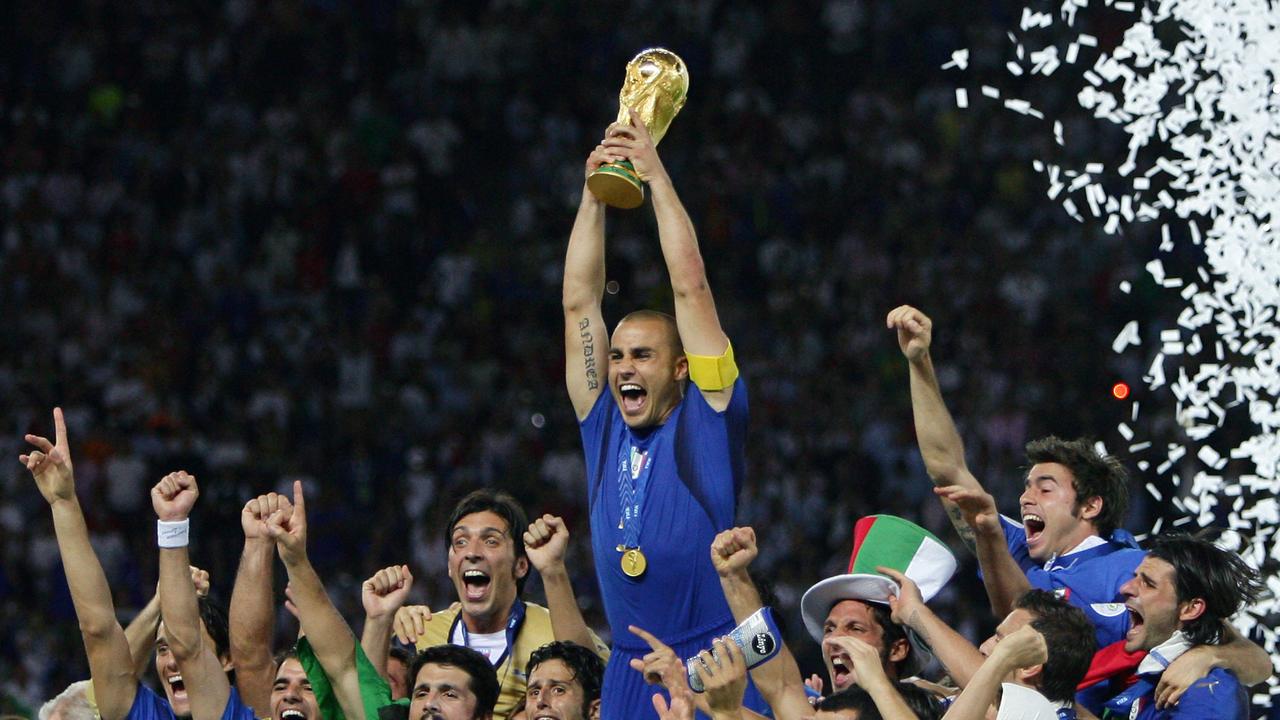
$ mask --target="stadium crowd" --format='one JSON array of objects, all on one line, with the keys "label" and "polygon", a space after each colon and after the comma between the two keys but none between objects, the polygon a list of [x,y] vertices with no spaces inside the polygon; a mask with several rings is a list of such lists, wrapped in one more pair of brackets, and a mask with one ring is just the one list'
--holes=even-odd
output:
[{"label": "stadium crowd", "polygon": [[[937,380],[963,437],[968,469],[1009,513],[1023,492],[1024,443],[1035,436],[1105,434],[1122,412],[1105,397],[1113,378],[1141,373],[1104,349],[1121,323],[1115,285],[1136,252],[1118,239],[1062,222],[1037,196],[1028,161],[1043,148],[1017,139],[1016,120],[993,111],[960,111],[938,70],[952,49],[991,40],[1009,21],[999,8],[916,2],[601,2],[228,2],[221,4],[19,3],[0,55],[0,296],[11,329],[0,337],[0,391],[9,401],[8,457],[30,452],[25,433],[54,436],[48,408],[63,408],[87,534],[121,620],[145,619],[163,571],[150,525],[152,487],[174,469],[189,470],[200,486],[190,561],[209,571],[210,596],[228,604],[246,540],[241,514],[247,501],[272,491],[293,502],[295,481],[306,487],[308,549],[342,619],[359,629],[364,585],[385,568],[412,568],[398,603],[441,610],[460,598],[447,578],[457,503],[478,487],[507,491],[533,520],[547,513],[568,530],[567,583],[595,635],[579,644],[601,651],[614,643],[592,568],[586,481],[573,407],[565,401],[559,308],[566,240],[582,188],[582,161],[614,113],[623,64],[637,49],[658,43],[678,50],[692,69],[691,97],[660,149],[696,227],[720,317],[751,387],[751,423],[734,526],[754,528],[752,577],[766,579],[783,635],[806,674],[819,671],[831,655],[807,639],[800,599],[816,581],[842,573],[857,518],[880,513],[908,518],[954,546],[961,570],[927,605],[970,642],[984,638],[1006,614],[970,600],[986,595],[976,565],[932,495],[916,438],[908,370],[884,313],[907,300],[927,310],[939,326]],[[26,713],[90,672],[53,522],[22,467],[0,477],[0,674],[10,708]],[[627,310],[673,304],[652,212],[611,215],[604,314],[611,327]],[[551,652],[590,695],[593,657],[562,646]],[[274,601],[272,652],[291,647],[298,623]],[[1156,517],[1134,485],[1125,527],[1139,531]],[[1125,312],[1155,303],[1154,290],[1135,275]],[[525,593],[552,602],[545,571]],[[525,539],[507,519],[508,543]],[[978,52],[976,67],[1002,64]]]}]

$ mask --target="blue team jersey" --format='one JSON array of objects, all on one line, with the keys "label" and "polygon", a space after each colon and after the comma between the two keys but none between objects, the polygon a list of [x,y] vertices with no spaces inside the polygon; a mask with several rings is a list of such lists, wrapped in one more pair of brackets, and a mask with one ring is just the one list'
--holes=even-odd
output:
[{"label": "blue team jersey", "polygon": [[1155,706],[1154,692],[1160,677],[1159,673],[1141,675],[1135,684],[1106,703],[1099,718],[1106,720],[1246,720],[1249,708],[1246,688],[1240,684],[1234,674],[1224,669],[1214,668],[1207,676],[1195,682],[1181,697],[1177,705],[1160,709]]},{"label": "blue team jersey", "polygon": [[[616,645],[648,649],[625,629],[636,624],[669,642],[699,635],[733,620],[710,558],[710,546],[716,534],[733,526],[738,491],[743,481],[745,436],[748,413],[747,391],[740,377],[735,383],[730,404],[723,413],[710,408],[698,387],[690,383],[684,398],[662,425],[633,432],[624,422],[613,396],[606,388],[581,424],[587,474],[592,546],[606,614]],[[642,505],[638,545],[647,559],[647,570],[640,578],[630,578],[621,571],[619,545],[623,543],[618,462],[620,448],[628,442],[642,453],[654,448],[646,494]]]},{"label": "blue team jersey", "polygon": [[1049,591],[1059,591],[1072,604],[1082,609],[1096,628],[1097,647],[1101,648],[1123,639],[1129,628],[1129,616],[1123,605],[1124,600],[1119,591],[1121,586],[1133,577],[1135,570],[1146,554],[1127,531],[1117,530],[1101,544],[1057,558],[1050,564],[1044,564],[1031,558],[1028,552],[1025,531],[1021,524],[1002,515],[1001,519],[1009,551],[1027,577],[1031,587]]},{"label": "blue team jersey", "polygon": [[[629,624],[648,630],[672,647],[679,657],[689,657],[710,646],[713,637],[729,633],[735,625],[710,558],[710,547],[715,535],[733,526],[738,492],[744,477],[744,450],[748,408],[746,387],[740,378],[735,384],[729,406],[721,413],[710,407],[697,387],[689,383],[685,397],[661,426],[634,431],[627,427],[610,391],[603,391],[581,426],[586,461],[592,547],[605,610],[614,643],[603,681],[601,717],[605,720],[632,720],[657,717],[650,700],[655,691],[627,662],[651,651],[647,644],[626,629]],[[638,546],[647,558],[647,569],[638,579],[625,576],[620,564],[624,530],[619,527],[622,514],[622,460],[632,448],[644,455],[644,464],[649,468],[640,516]],[[771,712],[753,684],[748,684],[743,705],[771,718]]]},{"label": "blue team jersey", "polygon": [[[139,684],[136,692],[134,702],[124,720],[175,720],[176,717],[167,699],[160,696],[149,688]],[[255,720],[255,715],[252,709],[245,705],[241,700],[236,689],[232,687],[221,720]]]}]

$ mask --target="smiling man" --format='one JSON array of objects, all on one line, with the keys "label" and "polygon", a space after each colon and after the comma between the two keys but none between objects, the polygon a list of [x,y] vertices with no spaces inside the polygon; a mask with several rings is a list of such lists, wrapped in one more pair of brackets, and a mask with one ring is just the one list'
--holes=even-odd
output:
[{"label": "smiling man", "polygon": [[[586,161],[586,176],[607,162],[629,160],[648,187],[674,300],[675,317],[649,310],[629,313],[608,337],[601,306],[605,288],[605,206],[585,186],[566,252],[563,288],[567,389],[581,428],[588,480],[588,499],[595,566],[614,643],[605,674],[602,716],[608,720],[654,717],[643,678],[629,669],[629,662],[648,653],[648,644],[627,630],[630,625],[648,629],[683,656],[692,656],[735,626],[706,552],[714,536],[732,525],[745,466],[744,451],[748,411],[746,394],[728,338],[721,326],[693,226],[642,122],[633,114],[631,124],[613,124]],[[765,709],[753,686],[747,689],[747,707]]]},{"label": "smiling man", "polygon": [[[501,689],[494,716],[505,719],[524,706],[527,680],[524,671],[535,649],[556,640],[548,609],[521,599],[530,566],[523,540],[528,524],[524,510],[509,494],[482,488],[464,497],[453,510],[448,528],[448,571],[459,600],[448,608],[434,613],[421,606],[401,607],[396,623],[404,641],[415,642],[419,649],[447,643],[469,647],[488,659],[497,673]],[[596,653],[607,654],[607,647],[592,634]],[[380,660],[371,652],[375,665]]]}]

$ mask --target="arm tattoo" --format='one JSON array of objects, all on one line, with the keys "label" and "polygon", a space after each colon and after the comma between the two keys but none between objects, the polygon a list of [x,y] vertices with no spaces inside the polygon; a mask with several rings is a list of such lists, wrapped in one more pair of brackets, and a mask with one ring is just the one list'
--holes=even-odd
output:
[{"label": "arm tattoo", "polygon": [[968,524],[965,520],[960,508],[948,502],[946,509],[949,517],[953,525],[961,539],[970,552],[976,554],[976,539],[974,530]]},{"label": "arm tattoo", "polygon": [[584,367],[588,390],[596,390],[598,386],[598,376],[594,351],[593,336],[589,326],[589,319],[584,317],[579,321],[580,338],[582,343],[585,366]]}]

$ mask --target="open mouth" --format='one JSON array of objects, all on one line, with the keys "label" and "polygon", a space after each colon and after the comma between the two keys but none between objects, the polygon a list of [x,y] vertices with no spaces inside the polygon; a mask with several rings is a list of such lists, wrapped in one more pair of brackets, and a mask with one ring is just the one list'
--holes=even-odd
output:
[{"label": "open mouth", "polygon": [[1045,530],[1046,524],[1042,517],[1033,513],[1028,513],[1023,516],[1022,520],[1026,535],[1027,540],[1029,543],[1039,539],[1041,535]]},{"label": "open mouth", "polygon": [[305,713],[298,709],[294,708],[290,708],[280,711],[279,720],[306,720],[306,716]]},{"label": "open mouth", "polygon": [[482,600],[486,595],[491,582],[490,576],[486,573],[482,571],[474,569],[463,571],[462,577],[465,590],[466,599],[475,601]]},{"label": "open mouth", "polygon": [[1129,616],[1130,624],[1130,628],[1126,634],[1126,639],[1133,639],[1140,633],[1145,623],[1145,619],[1142,614],[1130,606],[1126,606]]},{"label": "open mouth", "polygon": [[176,700],[180,696],[186,698],[185,685],[181,674],[174,674],[167,677],[166,681],[169,685]]},{"label": "open mouth", "polygon": [[830,658],[832,682],[835,690],[842,690],[846,688],[854,682],[853,668],[851,660],[845,655],[835,655]]},{"label": "open mouth", "polygon": [[633,415],[642,411],[647,400],[647,391],[635,383],[627,382],[619,385],[619,393],[621,397],[623,414]]}]

